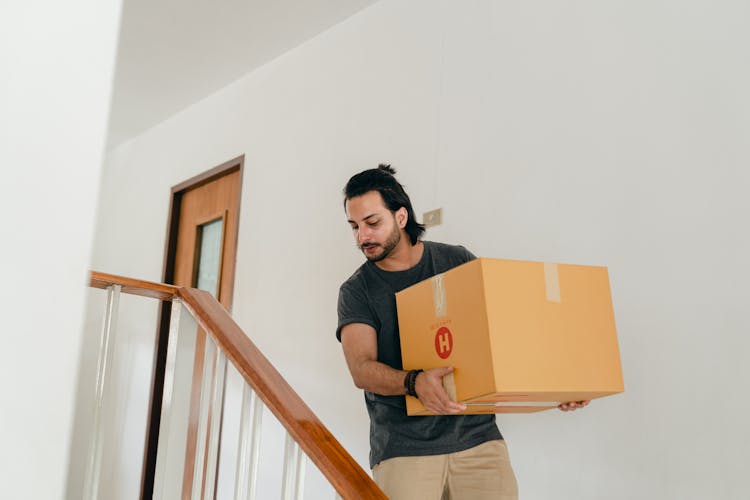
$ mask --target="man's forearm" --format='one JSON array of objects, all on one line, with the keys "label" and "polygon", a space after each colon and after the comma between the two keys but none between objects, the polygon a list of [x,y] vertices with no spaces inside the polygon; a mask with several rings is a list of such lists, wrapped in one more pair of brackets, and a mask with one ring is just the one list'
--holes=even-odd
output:
[{"label": "man's forearm", "polygon": [[[454,414],[466,410],[466,405],[450,400],[450,399],[442,384],[443,377],[454,370],[450,367],[440,367],[418,373],[415,383],[416,392],[426,409],[436,414]],[[406,393],[404,381],[408,372],[394,369],[382,363],[372,360],[363,362],[358,366],[354,379],[357,386],[370,392],[386,396],[393,395],[402,395]]]},{"label": "man's forearm", "polygon": [[362,362],[357,368],[355,373],[352,374],[356,386],[370,392],[385,396],[394,395],[401,395],[405,394],[404,380],[407,372],[395,369],[383,363],[373,360]]}]

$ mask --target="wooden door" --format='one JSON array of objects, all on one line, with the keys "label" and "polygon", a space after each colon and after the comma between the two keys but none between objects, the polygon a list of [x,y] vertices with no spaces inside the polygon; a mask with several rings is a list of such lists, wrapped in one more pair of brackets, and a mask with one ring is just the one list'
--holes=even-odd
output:
[{"label": "wooden door", "polygon": [[[238,157],[173,188],[163,278],[165,283],[200,288],[212,293],[227,310],[231,312],[236,256],[242,169],[245,157]],[[141,496],[148,499],[152,497],[159,435],[161,408],[169,330],[169,306],[166,302],[162,307],[156,350],[150,415]],[[197,442],[202,377],[207,336],[199,329],[196,337],[192,379],[190,389],[190,407],[183,479],[182,498],[191,498]],[[220,425],[221,415],[208,415]]]},{"label": "wooden door", "polygon": [[[235,264],[240,181],[240,171],[234,171],[185,192],[180,202],[177,244],[175,259],[175,284],[204,289],[214,295],[224,307],[230,310]],[[194,481],[194,463],[197,449],[201,449],[197,442],[206,342],[206,334],[199,329],[196,341],[190,409],[182,493],[182,498],[191,498]],[[212,415],[209,411],[208,420],[220,425],[221,415]],[[199,484],[205,484],[205,473],[207,464],[204,459],[203,478]],[[204,451],[209,446],[205,442]]]}]

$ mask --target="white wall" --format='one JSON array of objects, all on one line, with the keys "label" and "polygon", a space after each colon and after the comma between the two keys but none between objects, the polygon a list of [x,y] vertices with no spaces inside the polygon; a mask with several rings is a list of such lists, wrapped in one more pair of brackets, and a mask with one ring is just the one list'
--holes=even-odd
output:
[{"label": "white wall", "polygon": [[64,498],[81,342],[87,271],[94,228],[94,216],[105,136],[121,1],[35,1],[1,3],[0,12],[0,164],[3,176],[0,202],[3,224],[0,260],[3,264],[3,285],[0,291],[0,307],[2,311],[2,345],[0,349],[0,379],[3,393],[0,415],[0,478],[3,498],[24,499]]},{"label": "white wall", "polygon": [[[743,359],[750,345],[746,307],[750,239],[746,230],[750,118],[747,21],[750,11],[745,3],[704,1],[596,2],[388,1],[375,5],[110,153],[107,160],[94,255],[95,268],[152,280],[160,278],[170,186],[242,153],[246,154],[234,317],[355,457],[366,464],[368,424],[361,395],[353,386],[334,335],[337,288],[361,261],[343,218],[340,189],[351,174],[384,161],[394,163],[419,212],[440,206],[444,208],[444,225],[428,233],[430,239],[462,243],[483,256],[609,265],[626,383],[626,393],[595,402],[583,412],[500,417],[524,499],[743,498],[750,434],[742,419],[749,409],[750,369]],[[135,353],[150,348],[154,330],[149,326],[132,341],[130,364],[134,373],[150,370],[150,364],[134,365]],[[145,396],[140,396],[132,411],[145,419]],[[140,473],[134,465],[122,475]]]}]

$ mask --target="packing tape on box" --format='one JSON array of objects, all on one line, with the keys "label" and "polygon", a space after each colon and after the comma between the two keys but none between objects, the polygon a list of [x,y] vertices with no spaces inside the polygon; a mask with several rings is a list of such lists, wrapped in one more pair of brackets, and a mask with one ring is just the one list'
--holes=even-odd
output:
[{"label": "packing tape on box", "polygon": [[452,372],[444,376],[442,380],[443,381],[443,385],[451,401],[457,401],[455,380],[454,379],[454,373]]},{"label": "packing tape on box", "polygon": [[444,274],[439,274],[432,277],[431,279],[433,292],[433,302],[436,318],[447,316],[447,301],[444,284]]},{"label": "packing tape on box", "polygon": [[558,272],[558,265],[555,263],[544,262],[544,268],[546,297],[546,301],[559,303],[561,302],[559,277]]}]

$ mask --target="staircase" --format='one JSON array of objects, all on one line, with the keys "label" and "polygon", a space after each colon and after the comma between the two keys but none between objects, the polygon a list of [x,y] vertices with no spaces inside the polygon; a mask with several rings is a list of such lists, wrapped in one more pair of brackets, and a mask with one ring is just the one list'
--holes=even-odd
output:
[{"label": "staircase", "polygon": [[[345,450],[212,295],[199,289],[149,282],[92,271],[90,287],[105,290],[107,294],[98,360],[92,434],[85,481],[85,499],[103,498],[100,493],[105,395],[110,392],[108,372],[112,364],[120,294],[133,294],[164,302],[164,321],[168,321],[168,336],[160,341],[166,345],[163,369],[156,369],[151,390],[152,404],[141,485],[141,499],[215,499],[216,491],[227,366],[232,367],[242,378],[243,384],[237,461],[235,467],[233,500],[245,500],[257,498],[263,414],[271,413],[287,433],[282,462],[276,465],[282,472],[280,489],[282,499],[301,499],[304,495],[305,471],[308,463],[317,468],[331,486],[330,498],[357,499],[386,499],[370,477]],[[326,497],[322,492],[316,492],[316,498]]]}]

